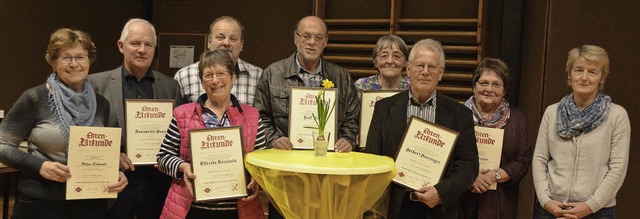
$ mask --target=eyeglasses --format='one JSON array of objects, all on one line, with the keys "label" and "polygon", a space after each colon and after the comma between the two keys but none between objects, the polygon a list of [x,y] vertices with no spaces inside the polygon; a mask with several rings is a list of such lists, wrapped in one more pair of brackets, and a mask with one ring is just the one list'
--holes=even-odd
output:
[{"label": "eyeglasses", "polygon": [[88,56],[86,55],[82,55],[84,56],[66,57],[59,57],[58,60],[60,63],[65,64],[69,64],[74,60],[78,62],[79,63],[86,63],[88,60]]},{"label": "eyeglasses", "polygon": [[377,61],[384,61],[388,60],[389,57],[391,57],[393,61],[402,61],[404,58],[404,56],[399,54],[395,53],[390,56],[390,55],[386,53],[381,53],[383,54],[378,54],[376,58],[379,60]]},{"label": "eyeglasses", "polygon": [[496,82],[481,81],[477,81],[478,85],[483,88],[487,88],[490,84],[492,88],[498,90],[502,89],[504,85]]},{"label": "eyeglasses", "polygon": [[227,78],[230,74],[230,71],[227,71],[223,72],[215,73],[205,74],[203,75],[203,79],[207,81],[213,80],[214,77],[218,77],[216,78],[221,79]]},{"label": "eyeglasses", "polygon": [[417,72],[421,72],[426,69],[427,69],[427,72],[431,74],[432,73],[436,72],[440,67],[439,67],[435,65],[430,64],[426,65],[424,64],[420,64],[422,65],[413,65],[415,69]]},{"label": "eyeglasses", "polygon": [[325,38],[325,36],[323,35],[318,35],[306,34],[302,35],[297,32],[294,32],[297,36],[303,38],[303,41],[306,42],[310,41],[311,39],[315,39],[316,42],[322,42]]}]

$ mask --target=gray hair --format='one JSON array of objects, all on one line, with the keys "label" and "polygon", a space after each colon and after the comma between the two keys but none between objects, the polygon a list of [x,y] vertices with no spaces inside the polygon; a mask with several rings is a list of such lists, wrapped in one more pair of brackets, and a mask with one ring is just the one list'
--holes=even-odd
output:
[{"label": "gray hair", "polygon": [[439,64],[441,68],[445,66],[445,55],[441,43],[435,40],[431,39],[423,39],[414,44],[409,54],[409,60],[411,61],[417,48],[422,47],[426,47],[426,49],[433,51],[431,52],[439,53],[440,57]]},{"label": "gray hair", "polygon": [[198,66],[198,75],[201,81],[202,80],[204,69],[216,65],[220,65],[226,67],[229,72],[231,76],[235,75],[235,66],[231,58],[227,52],[222,49],[217,49],[213,51],[207,50],[201,54],[200,59]]},{"label": "gray hair", "polygon": [[395,44],[401,52],[405,58],[408,57],[409,53],[407,47],[407,46],[403,39],[398,36],[394,35],[387,35],[378,39],[378,40],[372,52],[374,64],[378,63],[377,62],[376,58],[378,54],[384,47],[387,47],[392,48]]},{"label": "gray hair", "polygon": [[137,18],[132,18],[127,22],[123,28],[119,41],[124,42],[127,38],[129,34],[129,28],[132,24],[137,23],[141,23],[145,24],[149,27],[151,28],[153,36],[154,36],[154,44],[157,44],[157,39],[155,27],[148,21],[143,19]]}]

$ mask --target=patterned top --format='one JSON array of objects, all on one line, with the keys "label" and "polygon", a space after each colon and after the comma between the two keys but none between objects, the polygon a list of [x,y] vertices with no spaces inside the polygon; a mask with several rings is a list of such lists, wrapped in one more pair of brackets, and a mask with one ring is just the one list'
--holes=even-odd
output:
[{"label": "patterned top", "polygon": [[[354,83],[356,88],[360,91],[373,90],[382,90],[382,86],[379,81],[379,75],[372,75],[374,76],[364,77],[360,78]],[[400,82],[396,88],[399,90],[408,90],[410,86],[410,81],[408,77],[406,76],[402,76],[402,78]]]},{"label": "patterned top", "polygon": [[[236,65],[237,80],[230,92],[237,97],[240,102],[254,107],[256,91],[256,87],[263,70],[261,68],[239,59]],[[198,75],[198,66],[199,62],[196,62],[181,69],[174,75],[174,79],[179,83],[183,98],[189,102],[196,102],[198,98],[201,94],[205,93]]]}]

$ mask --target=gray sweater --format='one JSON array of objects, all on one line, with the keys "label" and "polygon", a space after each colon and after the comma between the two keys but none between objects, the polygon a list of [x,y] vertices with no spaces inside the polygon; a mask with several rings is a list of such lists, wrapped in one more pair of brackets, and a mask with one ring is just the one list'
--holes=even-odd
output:
[{"label": "gray sweater", "polygon": [[[59,121],[51,109],[49,101],[49,91],[44,84],[30,89],[24,92],[14,105],[0,125],[0,161],[10,167],[17,169],[22,173],[18,186],[20,193],[34,198],[54,200],[65,200],[65,184],[48,180],[40,176],[39,172],[42,165],[45,161],[55,161],[66,165],[67,159],[65,140],[69,136],[62,136]],[[105,126],[109,116],[109,104],[105,98],[96,93],[97,109],[93,126]],[[28,140],[28,152],[24,152],[18,149],[18,145],[24,140]]]}]

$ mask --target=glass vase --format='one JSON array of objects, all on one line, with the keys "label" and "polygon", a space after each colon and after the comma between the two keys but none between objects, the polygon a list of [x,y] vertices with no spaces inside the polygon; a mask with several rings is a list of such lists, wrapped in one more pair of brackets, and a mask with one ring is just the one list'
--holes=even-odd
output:
[{"label": "glass vase", "polygon": [[326,132],[322,135],[321,136],[318,130],[314,130],[313,133],[313,141],[314,153],[315,157],[326,157],[327,154],[330,135],[330,132]]}]

